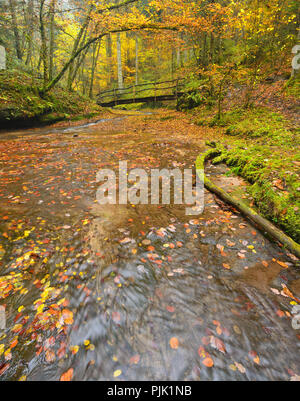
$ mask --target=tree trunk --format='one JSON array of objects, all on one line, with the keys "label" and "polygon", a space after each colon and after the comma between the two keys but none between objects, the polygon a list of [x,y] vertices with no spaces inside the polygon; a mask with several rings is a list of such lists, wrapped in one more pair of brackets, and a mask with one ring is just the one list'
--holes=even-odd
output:
[{"label": "tree trunk", "polygon": [[177,66],[177,69],[180,68],[181,60],[181,51],[178,47],[177,52],[177,58],[176,62]]},{"label": "tree trunk", "polygon": [[138,85],[139,83],[139,47],[138,36],[136,33],[135,38],[135,84]]},{"label": "tree trunk", "polygon": [[95,73],[99,56],[101,45],[101,41],[99,41],[98,45],[96,42],[93,46],[93,55],[92,66],[90,82],[89,95],[90,98],[93,99],[93,93],[94,81]]},{"label": "tree trunk", "polygon": [[12,27],[14,34],[15,47],[17,58],[20,60],[22,60],[22,52],[20,36],[17,20],[16,13],[16,4],[15,0],[9,0],[9,8],[12,21]]},{"label": "tree trunk", "polygon": [[210,60],[210,64],[213,64],[214,60],[214,36],[213,32],[211,32],[210,39],[210,54],[209,52]]},{"label": "tree trunk", "polygon": [[48,54],[47,41],[45,29],[44,18],[44,9],[45,1],[47,0],[41,0],[40,4],[40,8],[39,15],[40,24],[41,46],[41,57],[43,64],[43,84],[44,88],[46,88],[48,80],[49,80],[49,67],[48,60],[49,62]]},{"label": "tree trunk", "polygon": [[55,38],[55,31],[54,33],[55,25],[55,14],[56,0],[51,0],[50,7],[50,36],[49,55],[49,79],[51,80],[53,79],[54,69],[54,58]]},{"label": "tree trunk", "polygon": [[123,77],[122,58],[122,51],[121,38],[121,34],[119,33],[117,33],[117,61],[118,79],[118,87],[119,89],[123,89],[124,85],[123,84]]},{"label": "tree trunk", "polygon": [[[299,70],[294,68],[294,64],[298,64],[299,66],[299,57],[300,57],[298,52],[300,51],[300,30],[298,30],[297,42],[296,46],[293,47],[293,51],[295,55],[293,58],[292,67],[291,77],[294,78]],[[295,61],[296,59],[296,63]]]},{"label": "tree trunk", "polygon": [[120,33],[117,33],[117,64],[118,82],[118,87],[119,89],[123,89],[124,85],[123,84],[123,79],[122,60],[122,54],[121,41],[121,37]]},{"label": "tree trunk", "polygon": [[33,48],[33,43],[34,23],[34,2],[33,0],[29,0],[27,10],[27,17],[28,41],[27,54],[25,64],[28,65],[30,64],[32,58]]},{"label": "tree trunk", "polygon": [[113,72],[112,63],[112,42],[111,35],[107,35],[106,40],[106,61],[107,65],[108,81],[109,86],[111,86],[113,81],[113,75],[112,70]]},{"label": "tree trunk", "polygon": [[[93,4],[89,6],[88,12],[82,25],[74,42],[71,54],[71,60],[77,51],[80,46],[80,43],[82,39],[88,28],[90,21],[90,16],[94,7]],[[72,85],[74,78],[74,64],[75,63],[71,62],[69,69],[67,87],[68,91],[72,89]]]},{"label": "tree trunk", "polygon": [[207,49],[207,34],[205,33],[204,32],[203,45],[202,60],[203,66],[206,66],[207,64],[207,59],[206,55]]},{"label": "tree trunk", "polygon": [[[80,68],[89,50],[89,47],[87,47],[71,65],[72,69],[71,70],[72,74],[73,75],[68,77],[68,89],[71,90],[74,82],[76,78]],[[85,43],[87,34],[87,32],[86,30],[82,39],[82,43]]]}]

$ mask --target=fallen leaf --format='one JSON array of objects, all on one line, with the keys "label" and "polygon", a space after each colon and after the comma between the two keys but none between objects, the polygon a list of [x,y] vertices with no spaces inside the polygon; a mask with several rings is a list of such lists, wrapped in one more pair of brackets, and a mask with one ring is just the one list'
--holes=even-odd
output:
[{"label": "fallen leaf", "polygon": [[205,358],[202,362],[205,366],[210,368],[214,366],[214,362],[213,362],[212,358],[208,357],[209,358]]},{"label": "fallen leaf", "polygon": [[119,377],[122,373],[122,371],[120,370],[116,370],[113,375],[114,375],[115,378]]},{"label": "fallen leaf", "polygon": [[174,337],[170,339],[169,343],[171,348],[174,349],[178,349],[179,345],[179,342],[177,338],[175,337]]},{"label": "fallen leaf", "polygon": [[70,369],[61,375],[60,380],[61,381],[71,381],[73,377],[73,372],[74,372],[73,368],[70,368]]},{"label": "fallen leaf", "polygon": [[131,365],[136,364],[138,364],[140,360],[140,355],[134,355],[136,356],[131,357],[129,362],[130,362]]}]

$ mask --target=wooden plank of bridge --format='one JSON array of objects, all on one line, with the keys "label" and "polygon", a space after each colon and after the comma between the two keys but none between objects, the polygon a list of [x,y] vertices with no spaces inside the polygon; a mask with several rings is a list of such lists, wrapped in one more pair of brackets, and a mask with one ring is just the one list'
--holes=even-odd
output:
[{"label": "wooden plank of bridge", "polygon": [[[158,95],[158,91],[162,91],[170,89],[173,89],[173,96],[178,105],[178,100],[180,92],[180,81],[183,80],[178,78],[171,81],[157,82],[143,84],[133,85],[123,89],[123,91],[130,90],[127,94],[128,95],[127,102],[123,101],[127,99],[124,99],[121,97],[125,94],[120,92],[116,88],[102,92],[99,96],[100,104],[104,103],[109,104],[109,101],[105,102],[104,101],[105,98],[109,97],[108,93],[112,93],[112,98],[111,102],[115,105],[118,105],[122,100],[122,104],[131,103],[136,103],[138,97],[140,100],[138,93],[151,90],[151,87],[149,90],[149,85],[154,87],[154,96],[149,96],[149,100],[153,99],[156,105],[158,98],[164,97],[164,95]],[[173,84],[172,86],[165,88],[160,89],[160,85],[167,83]],[[138,90],[139,87],[148,87],[142,90]],[[132,92],[132,97],[129,96]]]}]

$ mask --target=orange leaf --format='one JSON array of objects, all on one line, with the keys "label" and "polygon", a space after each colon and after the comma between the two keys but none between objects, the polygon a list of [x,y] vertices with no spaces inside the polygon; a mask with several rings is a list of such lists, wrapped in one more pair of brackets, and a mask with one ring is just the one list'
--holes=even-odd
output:
[{"label": "orange leaf", "polygon": [[177,349],[179,346],[179,342],[177,338],[176,337],[172,337],[174,338],[171,338],[169,343],[171,348],[173,349]]},{"label": "orange leaf", "polygon": [[285,268],[288,268],[288,265],[285,263],[281,261],[277,260],[277,263],[281,266]]},{"label": "orange leaf", "polygon": [[277,310],[276,314],[281,318],[285,316],[284,312],[280,310]]},{"label": "orange leaf", "polygon": [[74,321],[73,320],[73,312],[69,311],[71,310],[65,309],[62,312],[63,320],[64,318],[64,323],[68,325],[72,325]]},{"label": "orange leaf", "polygon": [[221,335],[222,333],[222,328],[219,326],[217,326],[216,331],[218,335]]},{"label": "orange leaf", "polygon": [[17,343],[18,345],[18,340],[19,339],[15,338],[10,345],[10,347],[11,349],[15,347],[16,347]]},{"label": "orange leaf", "polygon": [[208,357],[206,358],[201,362],[207,367],[212,367],[214,366],[214,362],[213,362],[212,358]]},{"label": "orange leaf", "polygon": [[54,361],[55,359],[55,353],[51,350],[47,350],[45,354],[45,358],[48,363],[50,363]]},{"label": "orange leaf", "polygon": [[72,367],[71,369],[70,369],[66,372],[61,375],[60,381],[71,381],[73,377],[73,373],[74,371]]}]

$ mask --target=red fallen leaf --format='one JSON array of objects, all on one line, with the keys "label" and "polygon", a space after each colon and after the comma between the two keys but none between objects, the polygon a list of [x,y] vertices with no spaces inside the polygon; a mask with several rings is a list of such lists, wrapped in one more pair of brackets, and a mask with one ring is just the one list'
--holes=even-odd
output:
[{"label": "red fallen leaf", "polygon": [[170,305],[166,306],[166,310],[171,313],[174,313],[175,312],[175,308],[172,306],[168,306]]},{"label": "red fallen leaf", "polygon": [[67,372],[63,373],[60,378],[60,381],[70,381],[72,380],[74,371],[73,368],[70,368]]},{"label": "red fallen leaf", "polygon": [[14,319],[14,323],[15,322],[22,316],[22,313],[18,313]]},{"label": "red fallen leaf", "polygon": [[149,246],[147,249],[151,252],[152,252],[156,249],[152,246]]},{"label": "red fallen leaf", "polygon": [[129,361],[131,365],[136,364],[138,364],[140,360],[140,354],[139,356],[138,354],[130,358],[130,361]]},{"label": "red fallen leaf", "polygon": [[112,312],[112,319],[115,323],[119,323],[121,319],[121,316],[119,312]]},{"label": "red fallen leaf", "polygon": [[0,376],[8,369],[10,365],[7,363],[5,364],[0,365]]}]

